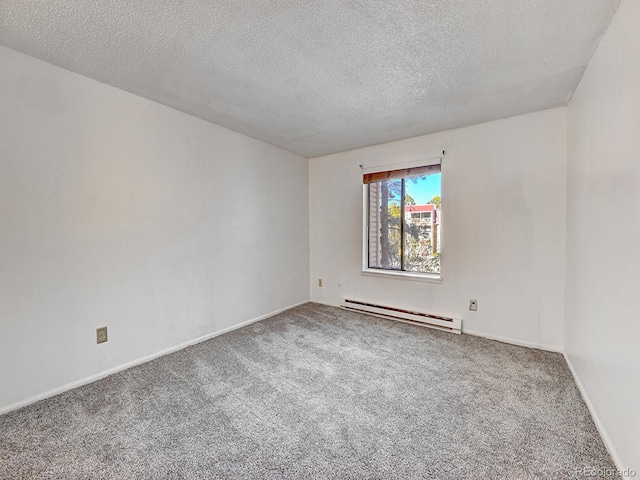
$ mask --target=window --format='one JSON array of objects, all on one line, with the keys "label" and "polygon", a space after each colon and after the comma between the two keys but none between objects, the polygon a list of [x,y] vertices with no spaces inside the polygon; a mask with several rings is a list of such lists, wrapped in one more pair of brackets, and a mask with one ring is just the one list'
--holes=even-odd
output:
[{"label": "window", "polygon": [[441,200],[441,169],[439,164],[370,173],[364,175],[366,215],[366,245],[365,268],[369,270],[403,272],[408,272],[436,276],[440,276]]}]

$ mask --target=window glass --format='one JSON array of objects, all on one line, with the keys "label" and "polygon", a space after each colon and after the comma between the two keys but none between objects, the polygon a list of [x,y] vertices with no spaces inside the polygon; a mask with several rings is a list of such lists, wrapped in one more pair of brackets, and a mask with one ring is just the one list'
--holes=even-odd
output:
[{"label": "window glass", "polygon": [[368,267],[386,270],[394,270],[435,274],[440,274],[441,223],[441,194],[440,189],[441,175],[439,171],[426,175],[416,175],[368,183]]}]

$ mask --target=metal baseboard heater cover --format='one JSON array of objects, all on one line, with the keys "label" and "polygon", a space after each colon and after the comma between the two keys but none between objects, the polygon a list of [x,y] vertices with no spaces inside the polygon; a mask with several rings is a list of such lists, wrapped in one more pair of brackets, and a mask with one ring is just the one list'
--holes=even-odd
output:
[{"label": "metal baseboard heater cover", "polygon": [[462,329],[462,320],[456,319],[424,313],[411,311],[399,308],[386,306],[355,300],[343,298],[340,306],[344,309],[369,314],[383,318],[434,328],[460,334]]}]

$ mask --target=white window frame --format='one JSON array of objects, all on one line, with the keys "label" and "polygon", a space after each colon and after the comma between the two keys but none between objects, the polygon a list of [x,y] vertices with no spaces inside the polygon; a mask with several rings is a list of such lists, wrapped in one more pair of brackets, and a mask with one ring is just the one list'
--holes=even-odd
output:
[{"label": "white window frame", "polygon": [[[441,272],[438,274],[392,270],[374,269],[368,267],[368,236],[369,210],[368,185],[363,184],[362,210],[362,267],[361,274],[363,275],[403,280],[420,281],[432,283],[442,283],[443,279],[441,262]],[[372,173],[440,164],[442,170],[442,157],[431,158],[412,162],[366,167],[362,168],[362,173],[367,174]],[[440,234],[442,235],[440,240],[441,258],[445,250],[444,243],[445,234]],[[440,219],[442,231],[447,232],[442,226],[442,215]],[[443,193],[440,197],[444,197]]]}]

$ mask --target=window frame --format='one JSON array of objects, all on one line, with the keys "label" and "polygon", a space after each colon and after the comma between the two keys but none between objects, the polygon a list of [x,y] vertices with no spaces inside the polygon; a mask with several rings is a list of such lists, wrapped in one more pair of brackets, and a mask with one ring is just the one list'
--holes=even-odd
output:
[{"label": "window frame", "polygon": [[[362,207],[362,266],[361,275],[404,280],[420,281],[432,283],[442,283],[443,277],[441,263],[441,270],[439,274],[377,268],[369,268],[369,184],[363,184]],[[414,162],[379,166],[375,167],[362,168],[364,174],[371,173],[409,168],[413,168],[440,164],[442,173],[442,156]],[[440,244],[440,254],[442,259],[444,248],[444,234],[441,233]],[[405,212],[401,208],[401,223],[405,220]],[[442,220],[442,216],[440,216],[440,226],[443,231]],[[404,193],[404,181],[403,183],[403,195]],[[439,210],[442,211],[442,203]],[[441,191],[442,189],[442,179],[441,181]]]}]

